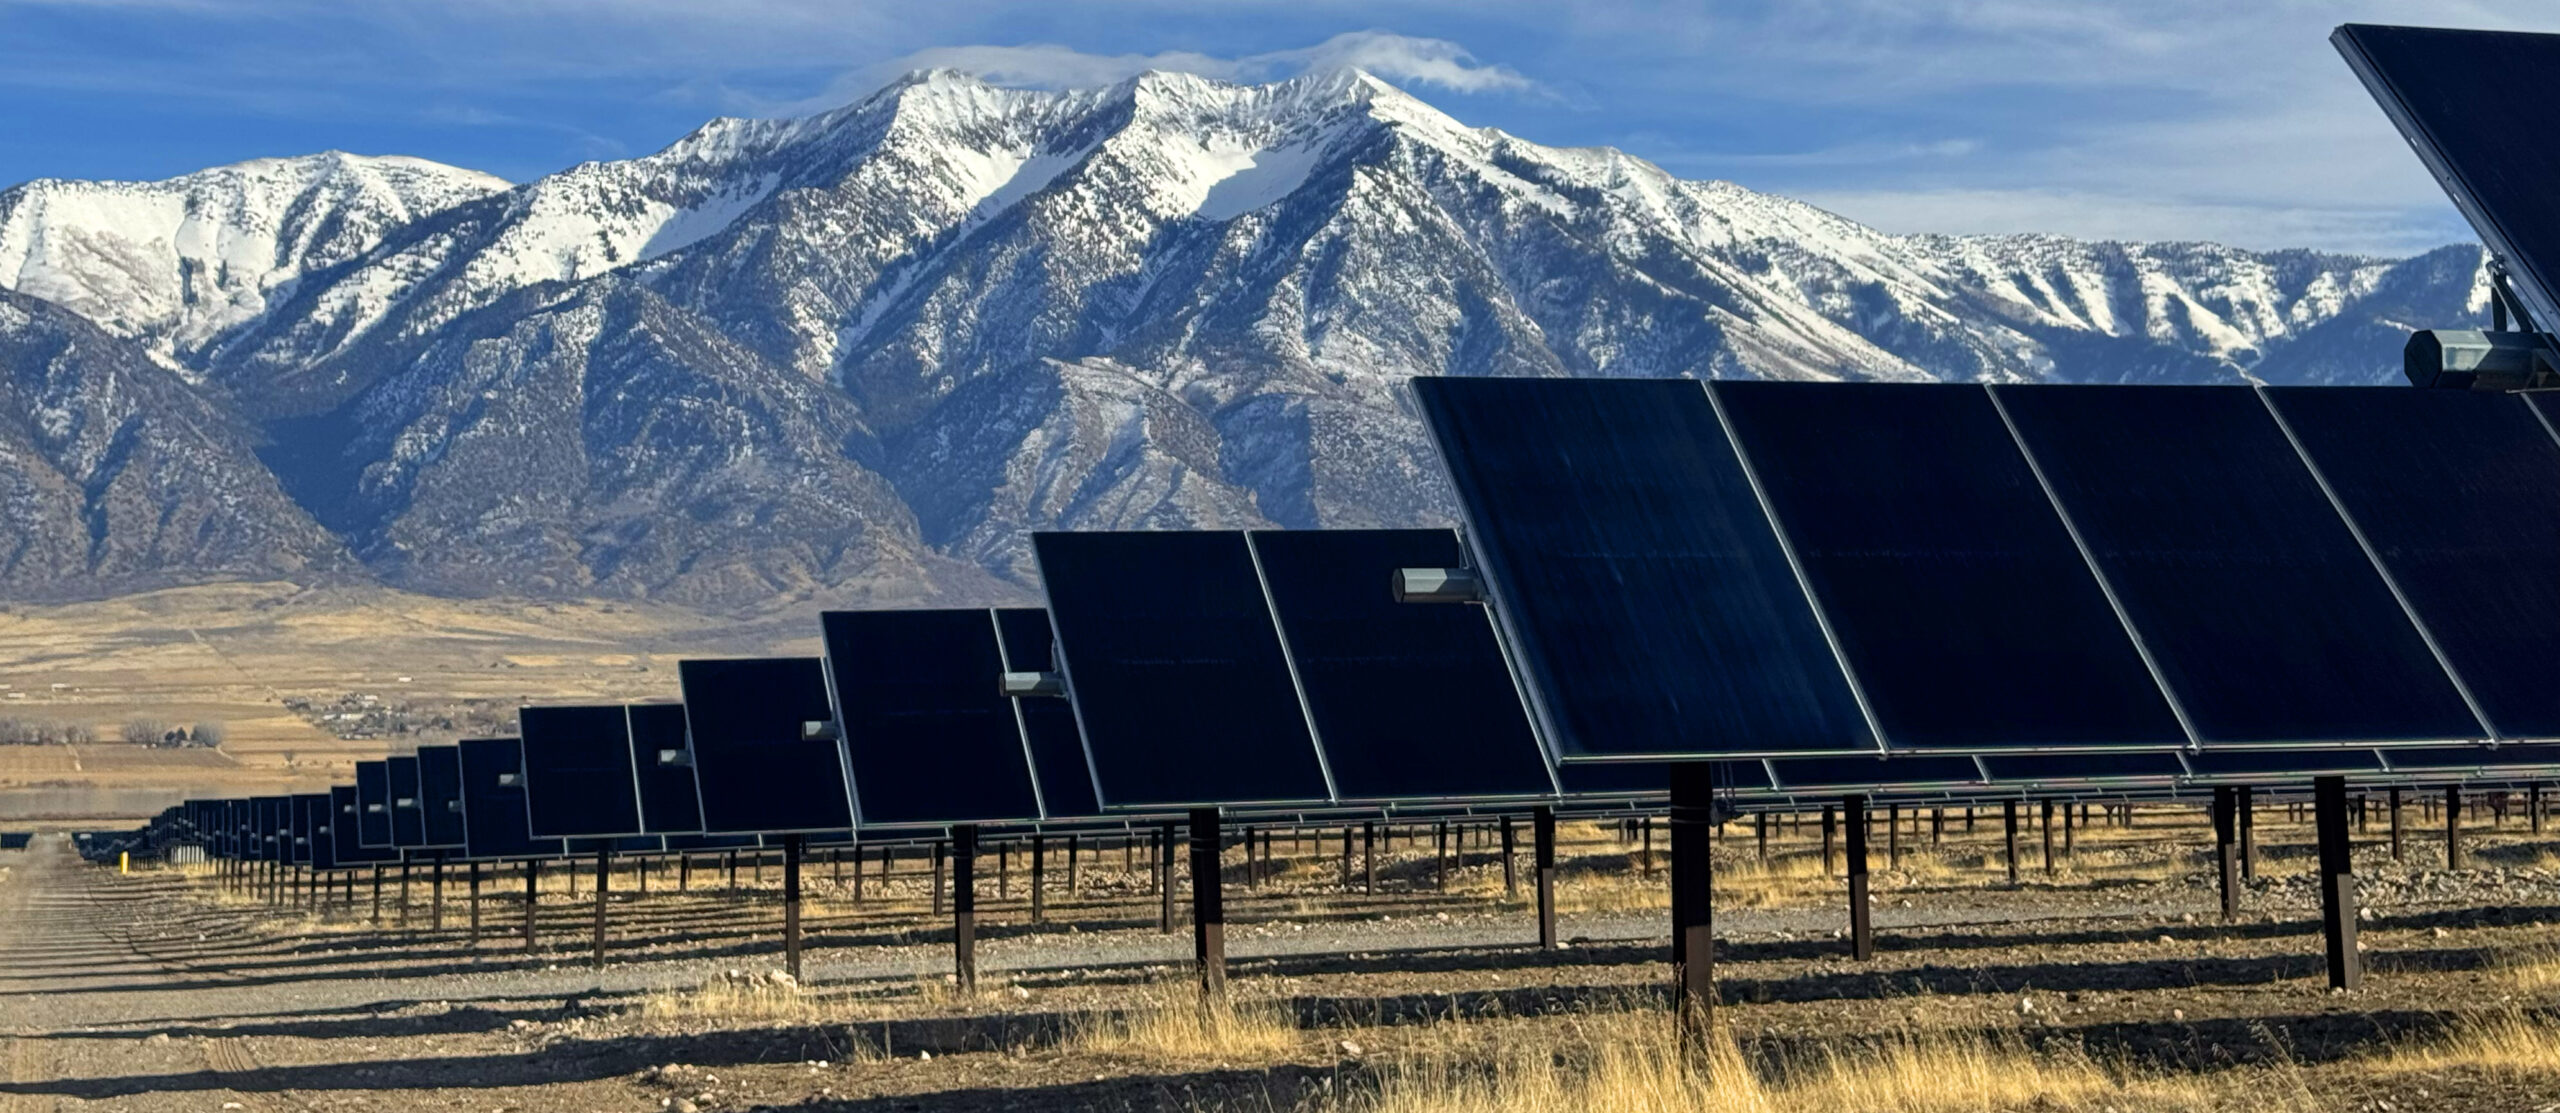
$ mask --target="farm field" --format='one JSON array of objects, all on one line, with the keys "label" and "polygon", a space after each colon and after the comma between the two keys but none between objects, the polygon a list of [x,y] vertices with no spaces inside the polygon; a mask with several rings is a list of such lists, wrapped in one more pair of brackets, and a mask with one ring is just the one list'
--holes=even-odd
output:
[{"label": "farm field", "polygon": [[[0,606],[0,721],[84,729],[91,741],[73,745],[0,745],[0,818],[124,818],[148,814],[184,796],[302,790],[349,778],[354,761],[473,734],[512,730],[513,709],[524,702],[673,697],[678,656],[815,651],[815,622],[805,608],[737,620],[647,604],[454,600],[373,589],[307,588],[283,582],[181,588],[81,603]],[[121,737],[137,721],[170,728],[219,723],[219,749],[167,749],[127,744]]]}]

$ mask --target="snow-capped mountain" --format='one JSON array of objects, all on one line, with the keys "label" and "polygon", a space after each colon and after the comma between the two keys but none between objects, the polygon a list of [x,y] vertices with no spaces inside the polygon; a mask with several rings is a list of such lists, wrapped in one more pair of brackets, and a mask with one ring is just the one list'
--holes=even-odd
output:
[{"label": "snow-capped mountain", "polygon": [[1028,529],[1444,522],[1448,500],[1402,385],[1413,374],[1614,375],[2085,381],[2389,381],[2406,329],[2476,319],[2485,303],[2480,252],[2466,245],[2403,261],[2189,244],[2087,243],[2051,237],[1893,237],[1797,202],[1724,183],[1683,181],[1621,151],[1548,147],[1460,123],[1374,77],[1343,71],[1253,87],[1154,73],[1105,89],[1039,93],[933,71],[829,113],[787,121],[715,120],[657,155],[579,166],[519,187],[418,163],[396,220],[374,192],[305,188],[293,227],[363,228],[329,241],[278,233],[228,287],[257,295],[189,300],[189,281],[128,295],[122,274],[202,271],[206,251],[138,216],[71,224],[24,200],[41,191],[172,190],[239,167],[137,188],[37,182],[0,195],[0,264],[18,242],[96,241],[85,266],[0,267],[0,283],[69,308],[152,349],[264,432],[263,465],[371,574],[435,590],[645,594],[736,605],[812,595],[996,597],[1025,591]]},{"label": "snow-capped mountain", "polygon": [[509,188],[502,178],[418,159],[327,153],[296,158],[255,160],[156,182],[31,181],[0,192],[0,287],[48,300],[81,314],[115,335],[140,341],[154,357],[173,367],[187,367],[217,338],[261,316],[305,274],[362,256],[391,230],[451,205]]}]

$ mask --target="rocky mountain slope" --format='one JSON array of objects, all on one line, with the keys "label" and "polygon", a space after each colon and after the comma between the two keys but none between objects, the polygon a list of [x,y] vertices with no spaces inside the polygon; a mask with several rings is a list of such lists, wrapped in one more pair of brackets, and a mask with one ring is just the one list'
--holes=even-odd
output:
[{"label": "rocky mountain slope", "polygon": [[[809,597],[997,599],[1026,592],[1028,529],[1402,524],[1445,520],[1446,495],[1401,383],[1413,374],[1664,375],[1980,380],[2389,382],[2406,329],[2479,317],[2481,253],[2464,245],[2401,261],[2187,244],[2086,243],[2051,237],[1899,237],[1733,183],[1681,181],[1624,152],[1547,147],[1463,124],[1356,71],[1248,87],[1155,73],[1106,89],[1035,93],[939,71],[916,75],[846,108],[795,121],[716,120],[657,155],[576,167],[509,190],[464,171],[392,159],[301,176],[286,200],[196,199],[212,180],[278,181],[278,171],[227,168],[143,187],[37,182],[0,194],[0,283],[70,310],[182,373],[191,399],[259,430],[258,461],[223,479],[280,488],[373,576],[440,591],[643,595],[732,607]],[[62,200],[81,192],[182,194],[240,231],[219,251],[148,216]],[[235,572],[171,559],[170,576]]]}]

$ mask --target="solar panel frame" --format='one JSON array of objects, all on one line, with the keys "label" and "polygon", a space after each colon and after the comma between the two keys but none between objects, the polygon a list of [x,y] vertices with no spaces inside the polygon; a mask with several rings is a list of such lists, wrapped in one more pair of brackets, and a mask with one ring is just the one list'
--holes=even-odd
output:
[{"label": "solar panel frame", "polygon": [[1989,781],[1972,757],[1924,755],[1888,759],[1871,756],[1765,759],[1771,782],[1777,790],[1800,795],[1825,794],[1833,795],[1852,794],[1871,795],[1880,791],[1914,791],[1929,787],[1954,788],[1981,787]]},{"label": "solar panel frame", "polygon": [[[1033,548],[1049,599],[1054,654],[1064,676],[1100,801],[1107,810],[1330,804],[1334,790],[1302,708],[1244,537],[1239,532],[1140,532],[1034,533]],[[1203,732],[1215,732],[1224,760],[1214,764],[1196,761]]]},{"label": "solar panel frame", "polygon": [[1551,799],[1559,792],[1554,770],[1534,729],[1486,612],[1481,606],[1400,604],[1389,591],[1395,571],[1407,567],[1456,567],[1464,562],[1464,548],[1452,530],[1248,530],[1245,538],[1295,686],[1339,803],[1429,798],[1446,801]]},{"label": "solar panel frame", "polygon": [[528,706],[518,709],[519,737],[524,752],[530,835],[534,838],[616,838],[644,834],[628,709],[620,704]]},{"label": "solar panel frame", "polygon": [[[1422,378],[1413,381],[1429,429],[1456,489],[1472,552],[1539,734],[1559,761],[1658,760],[1674,757],[1737,759],[1882,753],[1884,744],[1757,490],[1757,485],[1704,385],[1690,380],[1532,380]],[[1699,620],[1665,624],[1644,622],[1668,608]],[[1571,508],[1531,527],[1532,507]]]},{"label": "solar panel frame", "polygon": [[993,613],[985,608],[823,612],[820,617],[829,696],[842,731],[857,830],[932,827],[958,822],[985,823],[1031,822],[1044,818],[1040,789],[1013,701],[1000,688],[1005,665]]},{"label": "solar panel frame", "polygon": [[691,659],[678,661],[704,833],[803,833],[848,830],[853,826],[848,774],[840,741],[804,737],[804,724],[833,722],[822,660],[811,657]]},{"label": "solar panel frame", "polygon": [[2236,386],[2008,385],[1989,388],[2203,748],[2474,744],[2487,736],[2469,703],[2254,387]]},{"label": "solar panel frame", "polygon": [[[1069,698],[1023,697],[1011,700],[1015,721],[1033,769],[1046,822],[1100,817],[1105,814],[1097,797],[1094,777]],[[1051,621],[1045,608],[995,608],[992,612],[1005,672],[1056,672]]]},{"label": "solar panel frame", "polygon": [[656,835],[699,834],[701,829],[700,800],[690,756],[684,710],[680,703],[647,703],[626,705],[625,712],[643,833]]}]

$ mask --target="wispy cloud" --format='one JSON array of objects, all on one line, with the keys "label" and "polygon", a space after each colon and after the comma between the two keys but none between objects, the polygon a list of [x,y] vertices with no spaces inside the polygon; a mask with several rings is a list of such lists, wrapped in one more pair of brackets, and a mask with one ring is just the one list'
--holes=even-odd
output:
[{"label": "wispy cloud", "polygon": [[1482,62],[1457,42],[1378,30],[1340,33],[1311,46],[1222,56],[1192,51],[1105,54],[1055,44],[934,46],[845,70],[814,96],[777,100],[723,88],[718,94],[734,109],[773,115],[805,114],[853,101],[906,74],[922,70],[949,69],[967,72],[998,85],[1035,88],[1085,88],[1111,85],[1146,72],[1178,72],[1237,82],[1261,82],[1312,72],[1359,69],[1391,81],[1467,94],[1545,94],[1543,87],[1507,66]]}]

